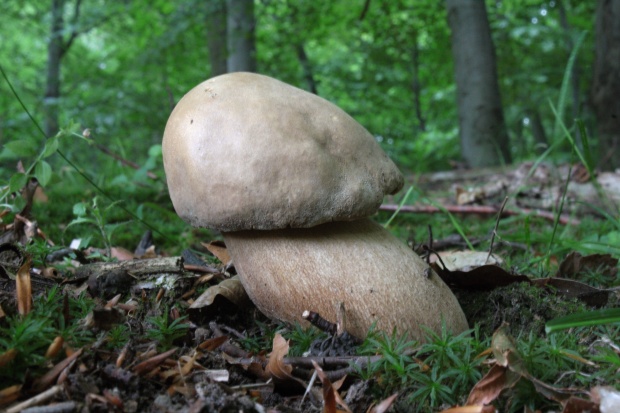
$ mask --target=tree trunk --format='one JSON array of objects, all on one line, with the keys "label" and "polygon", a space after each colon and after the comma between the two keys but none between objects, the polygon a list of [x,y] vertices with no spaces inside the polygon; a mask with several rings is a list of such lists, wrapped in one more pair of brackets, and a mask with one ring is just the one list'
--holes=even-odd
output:
[{"label": "tree trunk", "polygon": [[207,43],[209,55],[210,73],[211,77],[217,76],[227,72],[227,50],[226,46],[227,42],[226,35],[227,31],[226,20],[226,4],[225,0],[209,0],[207,3],[207,18],[206,16]]},{"label": "tree trunk", "polygon": [[470,167],[482,167],[511,162],[507,130],[504,119],[497,77],[494,46],[492,40],[484,0],[447,0],[448,22],[452,32],[451,41],[454,60],[461,144],[463,157]]},{"label": "tree trunk", "polygon": [[60,77],[61,63],[63,52],[63,22],[64,0],[52,0],[52,4],[51,15],[52,15],[50,39],[48,45],[48,56],[46,80],[46,90],[44,98],[45,122],[45,133],[47,137],[51,137],[57,133],[59,129],[59,111],[60,87],[61,81]]},{"label": "tree trunk", "polygon": [[417,34],[412,48],[412,79],[411,86],[413,97],[414,111],[417,121],[419,131],[426,131],[426,126],[425,119],[422,114],[421,95],[422,87],[419,76],[419,50]]},{"label": "tree trunk", "polygon": [[533,108],[531,108],[526,112],[529,119],[532,136],[533,136],[534,150],[537,155],[542,154],[548,147],[548,142],[546,134],[539,111]]},{"label": "tree trunk", "polygon": [[228,53],[227,66],[228,72],[246,71],[253,72],[257,71],[255,40],[255,31],[254,0],[226,0],[227,24],[227,37]]},{"label": "tree trunk", "polygon": [[298,43],[295,47],[297,56],[303,71],[305,82],[306,80],[307,87],[310,92],[318,95],[317,83],[314,77],[312,68],[311,63],[305,51],[304,43]]},{"label": "tree trunk", "polygon": [[596,40],[596,54],[592,90],[592,101],[597,119],[598,131],[599,153],[603,156],[598,165],[604,169],[612,169],[620,167],[620,39],[620,0],[599,0],[597,5],[595,26]]}]

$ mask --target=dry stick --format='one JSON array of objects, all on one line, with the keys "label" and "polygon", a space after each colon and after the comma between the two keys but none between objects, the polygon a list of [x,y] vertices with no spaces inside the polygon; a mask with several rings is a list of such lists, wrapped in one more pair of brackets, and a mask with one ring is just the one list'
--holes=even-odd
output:
[{"label": "dry stick", "polygon": [[63,385],[55,385],[47,390],[23,402],[13,406],[4,411],[7,413],[17,413],[25,409],[42,403],[51,399],[63,391]]},{"label": "dry stick", "polygon": [[[490,215],[498,214],[499,209],[493,206],[473,205],[467,205],[463,206],[457,205],[452,205],[442,206],[443,210],[433,206],[417,206],[405,205],[400,208],[400,213],[442,213],[446,210],[452,213]],[[556,217],[552,213],[545,211],[522,208],[516,211],[512,210],[504,210],[502,215],[509,216],[515,216],[531,214],[555,222]],[[562,215],[559,219],[559,223],[564,224],[578,225],[581,221]],[[394,212],[400,207],[395,204],[383,204],[379,209],[383,211]]]},{"label": "dry stick", "polygon": [[506,196],[499,210],[496,221],[495,226],[492,232],[489,250],[489,253],[485,261],[486,265],[488,261],[491,256],[493,250],[494,242],[501,217],[506,204],[508,199],[508,196]]},{"label": "dry stick", "polygon": [[[96,147],[102,152],[115,159],[125,166],[128,166],[136,170],[138,170],[142,167],[134,162],[126,159],[115,153],[102,144],[97,144]],[[149,178],[154,180],[158,179],[157,175],[150,171],[145,172]]]}]

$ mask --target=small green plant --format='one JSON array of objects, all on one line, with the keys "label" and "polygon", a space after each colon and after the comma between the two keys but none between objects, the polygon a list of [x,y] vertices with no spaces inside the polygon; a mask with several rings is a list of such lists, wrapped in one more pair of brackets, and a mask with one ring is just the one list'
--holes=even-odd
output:
[{"label": "small green plant", "polygon": [[299,323],[296,323],[292,329],[282,335],[287,339],[290,339],[291,345],[289,352],[289,356],[300,356],[305,352],[309,350],[312,344],[316,340],[327,338],[327,334],[312,326],[307,328],[302,327]]},{"label": "small green plant", "polygon": [[189,327],[184,321],[188,316],[184,316],[176,319],[171,322],[169,320],[169,311],[165,310],[160,316],[148,318],[148,322],[152,324],[155,327],[147,332],[147,336],[151,339],[157,341],[160,347],[164,350],[170,349],[173,345],[174,341],[186,335]]},{"label": "small green plant", "polygon": [[107,332],[107,347],[111,349],[118,349],[124,346],[129,340],[130,335],[129,328],[124,324],[119,324]]},{"label": "small green plant", "polygon": [[[59,287],[53,287],[43,296],[36,300],[32,311],[24,317],[17,314],[10,316],[0,326],[0,355],[12,351],[16,351],[15,358],[0,369],[0,388],[20,382],[24,379],[26,372],[34,376],[46,369],[45,354],[48,347],[57,336],[61,336],[65,342],[74,347],[80,347],[92,341],[92,333],[88,330],[83,328],[80,322],[87,312],[91,310],[94,304],[83,296],[76,298],[61,296]],[[68,312],[64,303],[68,303]]]},{"label": "small green plant", "polygon": [[112,208],[121,201],[114,202],[104,208],[101,208],[97,197],[93,197],[92,203],[80,202],[73,206],[73,213],[76,217],[67,225],[66,229],[74,225],[85,224],[91,225],[98,229],[100,236],[104,243],[106,249],[107,257],[111,257],[112,242],[111,242],[114,231],[127,222],[108,224],[108,214]]},{"label": "small green plant", "polygon": [[425,344],[420,344],[403,336],[371,331],[359,350],[362,355],[376,355],[381,357],[356,371],[366,380],[375,378],[380,388],[378,397],[383,397],[397,390],[410,389],[407,398],[409,403],[416,406],[421,411],[432,411],[443,403],[451,404],[462,402],[475,383],[482,377],[481,366],[484,358],[477,357],[478,352],[489,346],[488,341],[480,342],[478,329],[469,330],[455,336],[450,333],[444,324],[439,334],[425,328]]}]

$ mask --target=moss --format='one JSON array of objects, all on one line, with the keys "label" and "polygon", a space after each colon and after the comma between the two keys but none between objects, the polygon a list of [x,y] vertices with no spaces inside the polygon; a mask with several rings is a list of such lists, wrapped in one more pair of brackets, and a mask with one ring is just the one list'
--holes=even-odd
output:
[{"label": "moss", "polygon": [[504,322],[509,323],[509,331],[511,335],[518,336],[532,332],[537,335],[543,334],[546,322],[554,318],[586,310],[586,306],[576,299],[567,299],[538,287],[533,286],[526,283],[517,283],[485,292],[457,291],[456,293],[460,303],[471,326],[478,324],[480,328],[481,336],[485,337],[489,336]]}]

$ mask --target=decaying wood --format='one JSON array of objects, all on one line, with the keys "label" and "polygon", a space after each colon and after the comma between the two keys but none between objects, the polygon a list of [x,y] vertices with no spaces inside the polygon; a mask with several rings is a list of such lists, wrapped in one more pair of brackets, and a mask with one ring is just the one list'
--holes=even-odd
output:
[{"label": "decaying wood", "polygon": [[132,260],[117,262],[94,263],[80,266],[76,271],[76,278],[81,279],[88,278],[88,284],[91,294],[106,297],[110,297],[125,292],[138,281],[142,281],[148,277],[164,275],[180,276],[184,271],[183,261],[181,257],[166,257],[141,260]]},{"label": "decaying wood", "polygon": [[[546,163],[535,165],[530,161],[511,168],[491,168],[466,171],[449,171],[422,175],[410,181],[423,192],[432,191],[432,199],[451,213],[486,215],[494,215],[498,213],[501,202],[507,195],[509,199],[502,216],[517,215],[533,215],[554,221],[561,201],[564,199],[564,215],[560,215],[560,224],[579,224],[578,220],[567,215],[599,214],[601,210],[606,211],[616,211],[620,203],[620,171],[599,173],[591,178],[582,165],[563,165],[557,166]],[[404,205],[400,211],[407,213],[439,213],[443,210],[433,206],[421,205]],[[380,207],[386,211],[394,211],[399,207],[391,203]],[[437,191],[443,191],[448,194],[441,199]]]},{"label": "decaying wood", "polygon": [[101,276],[109,272],[121,270],[129,274],[133,277],[138,279],[148,275],[168,273],[181,273],[184,271],[183,260],[179,257],[165,257],[143,260],[132,260],[117,262],[106,262],[94,263],[83,265],[77,268],[75,276],[80,278],[84,277]]}]

